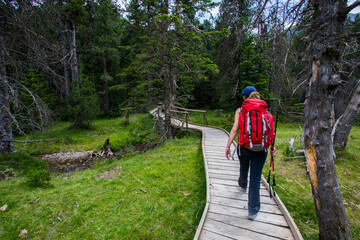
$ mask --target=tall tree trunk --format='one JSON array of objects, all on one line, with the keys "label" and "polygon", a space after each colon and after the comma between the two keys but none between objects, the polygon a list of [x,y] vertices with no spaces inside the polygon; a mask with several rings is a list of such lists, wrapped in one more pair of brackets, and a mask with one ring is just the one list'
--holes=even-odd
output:
[{"label": "tall tree trunk", "polygon": [[[169,20],[165,19],[163,23],[163,30],[164,44],[163,59],[164,63],[163,67],[164,81],[164,97],[165,119],[165,130],[167,140],[172,138],[171,117],[171,80],[169,48],[169,42],[168,29],[169,25],[167,21]],[[164,0],[164,6],[166,14],[169,14],[169,4],[168,0]]]},{"label": "tall tree trunk", "polygon": [[340,12],[346,8],[346,0],[315,0],[310,3],[314,10],[310,35],[311,47],[309,52],[311,75],[308,83],[308,87],[305,105],[305,142],[306,156],[309,169],[315,208],[319,226],[319,238],[328,240],[335,239],[352,239],[346,214],[344,208],[333,156],[332,151],[331,134],[332,130],[331,115],[331,106],[333,90],[339,85],[336,69],[336,65],[339,59],[338,49],[345,19]]},{"label": "tall tree trunk", "polygon": [[[154,32],[153,23],[153,18],[152,13],[153,15],[152,8],[153,6],[152,1],[147,1],[146,5],[147,3],[146,9],[147,7],[146,16],[146,21],[145,19],[146,25],[146,35],[149,41],[151,41],[153,38],[153,30]],[[147,86],[148,90],[147,88],[149,94],[147,94],[148,103],[149,105],[153,105],[156,100],[156,98],[153,93],[154,92],[154,88],[152,80],[152,74],[149,72],[147,72],[146,77],[148,83]],[[137,23],[136,27],[140,28],[140,23]],[[151,54],[154,54],[154,51],[151,51]]]},{"label": "tall tree trunk", "polygon": [[102,54],[103,68],[103,83],[104,91],[103,102],[103,106],[105,114],[108,114],[109,112],[109,97],[108,80],[109,78],[107,70],[107,61],[106,54],[104,53]]},{"label": "tall tree trunk", "polygon": [[10,110],[10,105],[8,96],[7,85],[7,80],[5,62],[5,45],[4,40],[2,36],[0,36],[0,153],[9,153],[13,152],[13,141],[11,121]]},{"label": "tall tree trunk", "polygon": [[[178,88],[177,82],[178,76],[178,70],[177,63],[179,59],[178,55],[176,53],[171,60],[171,94],[170,98],[171,100],[171,104],[175,104],[177,98],[176,93],[176,92]],[[176,4],[174,15],[178,18],[181,19],[180,13],[181,9],[181,3],[179,0],[175,0]],[[177,33],[173,37],[173,41],[174,47],[172,48],[182,48],[179,44],[179,39]],[[179,31],[179,26],[180,26],[179,22],[175,22],[175,32]]]},{"label": "tall tree trunk", "polygon": [[358,115],[360,107],[360,84],[358,84],[358,86],[350,102],[346,108],[344,113],[340,117],[334,127],[333,132],[334,130],[333,142],[334,146],[339,147],[345,148],[346,147],[351,128],[355,120]]},{"label": "tall tree trunk", "polygon": [[[70,73],[68,61],[69,61],[69,57],[68,55],[69,53],[66,42],[67,42],[67,35],[66,33],[68,29],[66,22],[60,17],[59,16],[58,20],[60,24],[60,38],[62,54],[62,60],[63,68],[64,80],[63,85],[61,90],[62,94],[66,98],[70,96]],[[60,0],[59,4],[63,9],[63,2],[64,1]]]},{"label": "tall tree trunk", "polygon": [[70,59],[71,73],[72,81],[76,83],[77,87],[79,87],[78,74],[78,63],[76,49],[76,33],[75,22],[76,21],[72,20],[70,22],[71,27],[70,42],[70,52],[71,54]]},{"label": "tall tree trunk", "polygon": [[64,76],[64,82],[63,86],[62,93],[64,97],[69,97],[70,95],[70,74],[68,62],[68,52],[66,47],[66,43],[67,39],[65,32],[66,30],[64,26],[65,25],[61,23],[61,32],[60,30],[61,38],[61,44],[62,54],[63,60],[62,60]]}]

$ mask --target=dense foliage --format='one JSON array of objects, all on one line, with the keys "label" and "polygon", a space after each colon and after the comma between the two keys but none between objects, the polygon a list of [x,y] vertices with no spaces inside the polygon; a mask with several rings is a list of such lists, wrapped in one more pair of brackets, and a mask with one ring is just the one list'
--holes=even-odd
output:
[{"label": "dense foliage", "polygon": [[[48,124],[50,119],[73,120],[76,127],[89,127],[95,116],[119,116],[125,113],[144,111],[161,102],[199,107],[233,109],[242,103],[241,92],[246,85],[254,85],[265,99],[271,104],[278,99],[284,99],[282,109],[287,113],[302,111],[301,104],[304,100],[305,83],[298,84],[306,78],[304,56],[306,31],[303,24],[297,24],[290,30],[287,25],[297,21],[297,16],[292,19],[280,10],[286,4],[269,5],[261,12],[262,5],[250,0],[236,2],[224,0],[219,7],[219,16],[215,19],[204,19],[203,14],[218,5],[207,0],[174,2],[133,0],[121,7],[111,0],[91,1],[70,1],[26,3],[22,1],[1,2],[3,45],[2,60],[5,66],[5,73],[15,134],[24,134],[34,129],[39,129]],[[355,36],[348,39],[343,46],[347,63],[357,57],[353,43],[359,40]],[[348,85],[344,85],[341,90],[353,89],[358,71],[351,66],[343,65],[351,74]],[[351,100],[349,95],[335,102],[335,112],[337,117],[342,114],[341,110]],[[353,17],[347,23],[349,34],[358,30],[359,20]],[[300,11],[305,5],[294,5],[293,10]],[[28,123],[23,119],[32,119]]]},{"label": "dense foliage", "polygon": [[[343,0],[285,1],[223,0],[219,4],[208,0],[131,0],[121,7],[113,0],[0,1],[0,153],[15,152],[14,136],[23,136],[25,144],[30,142],[29,134],[50,125],[58,120],[70,120],[74,131],[81,129],[92,129],[95,118],[125,116],[124,125],[129,124],[129,113],[145,112],[162,102],[164,123],[161,129],[163,139],[171,139],[175,135],[171,126],[171,108],[174,104],[188,107],[233,110],[241,105],[243,100],[241,94],[243,87],[253,84],[273,109],[280,110],[287,119],[305,119],[305,149],[315,149],[316,157],[308,158],[308,162],[316,159],[321,174],[311,174],[324,177],[325,185],[320,180],[319,185],[330,186],[323,194],[336,190],[336,197],[314,195],[314,198],[327,202],[318,206],[327,206],[331,200],[341,210],[346,232],[350,236],[342,203],[335,170],[333,146],[346,147],[351,128],[358,115],[360,103],[359,64],[359,17],[349,14],[351,10],[359,6],[360,0],[349,5]],[[338,223],[327,220],[329,215],[319,210],[317,214],[323,239]],[[28,174],[30,185],[42,185],[49,180],[48,174],[40,169]],[[218,16],[211,18],[203,16],[220,4]],[[323,165],[330,167],[334,171],[324,171]],[[281,98],[281,104],[275,104]],[[335,223],[332,228],[328,223]],[[329,178],[333,184],[328,185]],[[337,236],[339,232],[330,234]]]}]

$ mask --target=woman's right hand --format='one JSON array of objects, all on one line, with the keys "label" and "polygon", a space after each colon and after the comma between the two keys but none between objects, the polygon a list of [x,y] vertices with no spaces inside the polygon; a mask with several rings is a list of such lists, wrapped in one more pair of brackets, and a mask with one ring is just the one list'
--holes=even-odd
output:
[{"label": "woman's right hand", "polygon": [[225,154],[226,158],[229,160],[231,156],[231,152],[230,147],[226,147]]},{"label": "woman's right hand", "polygon": [[230,145],[232,144],[235,137],[237,133],[239,125],[238,127],[238,125],[240,112],[240,108],[238,108],[235,113],[234,119],[234,123],[229,135],[228,141],[226,146],[225,155],[227,159],[230,159],[231,155]]}]

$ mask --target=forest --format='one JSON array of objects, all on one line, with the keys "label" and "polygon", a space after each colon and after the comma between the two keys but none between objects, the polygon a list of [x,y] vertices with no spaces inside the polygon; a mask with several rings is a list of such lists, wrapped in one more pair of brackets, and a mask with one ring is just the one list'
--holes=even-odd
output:
[{"label": "forest", "polygon": [[[92,131],[101,120],[117,126],[114,119],[121,119],[124,126],[132,126],[132,131],[128,139],[131,143],[151,142],[164,141],[178,138],[179,130],[171,126],[171,106],[206,110],[224,119],[232,118],[234,112],[242,103],[241,91],[248,85],[255,86],[262,98],[268,103],[273,114],[279,113],[281,123],[299,123],[304,131],[303,147],[310,172],[310,186],[313,198],[320,239],[349,239],[360,235],[359,221],[350,227],[344,207],[336,170],[336,161],[338,153],[347,149],[352,137],[349,131],[360,123],[358,116],[360,105],[360,65],[359,52],[360,14],[352,12],[359,9],[360,1],[332,0],[223,0],[219,2],[208,0],[129,0],[124,2],[108,0],[62,0],[58,1],[40,0],[0,0],[0,147],[1,161],[15,159],[18,153],[28,153],[27,158],[56,150],[38,150],[28,146],[41,142],[52,146],[53,136],[43,134],[65,122],[69,132]],[[165,116],[163,126],[159,128],[160,136],[155,138],[152,133],[139,133],[134,129],[152,125],[143,116],[160,103],[163,107]],[[86,144],[95,150],[100,148],[105,139],[96,145]],[[122,143],[118,142],[118,149],[129,152]],[[353,177],[359,180],[359,169]],[[8,168],[0,166],[0,171],[4,172]],[[59,153],[64,149],[54,147]],[[0,226],[0,236],[5,230]]]}]

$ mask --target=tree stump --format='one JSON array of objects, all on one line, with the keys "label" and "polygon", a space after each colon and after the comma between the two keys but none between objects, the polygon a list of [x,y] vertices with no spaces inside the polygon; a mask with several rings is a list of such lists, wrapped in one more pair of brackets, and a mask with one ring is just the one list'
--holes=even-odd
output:
[{"label": "tree stump", "polygon": [[111,145],[109,139],[108,137],[100,150],[100,155],[103,156],[103,155],[112,156],[113,154],[112,150],[111,149]]}]

